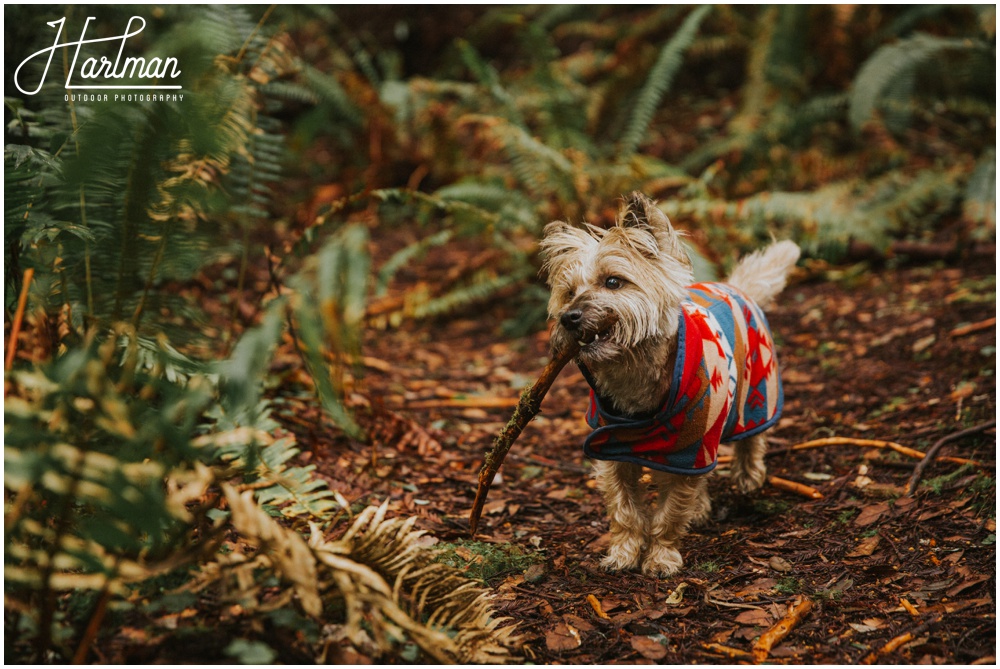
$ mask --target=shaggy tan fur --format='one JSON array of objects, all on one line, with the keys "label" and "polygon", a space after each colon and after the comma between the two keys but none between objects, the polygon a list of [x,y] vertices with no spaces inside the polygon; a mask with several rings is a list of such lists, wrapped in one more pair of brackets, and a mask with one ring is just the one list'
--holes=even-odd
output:
[{"label": "shaggy tan fur", "polygon": [[[676,339],[685,287],[694,281],[691,264],[679,237],[664,214],[638,191],[625,199],[615,226],[607,230],[588,225],[581,229],[560,221],[547,225],[541,245],[551,291],[548,314],[557,321],[552,334],[552,349],[559,350],[583,332],[592,332],[610,311],[618,315],[617,325],[583,344],[577,361],[587,366],[602,397],[609,399],[616,414],[626,416],[652,413],[661,407],[668,393],[677,345]],[[656,471],[652,474],[659,493],[654,509],[643,502],[642,468],[636,464],[598,460],[593,469],[608,512],[612,542],[601,565],[610,570],[640,569],[649,575],[668,576],[681,569],[680,541],[691,524],[707,521],[710,511],[706,476],[689,476]],[[784,286],[787,275],[799,257],[799,248],[786,240],[746,257],[727,280],[762,306],[769,305]],[[764,484],[766,438],[761,434],[737,441],[732,478],[740,492],[750,493]]]}]

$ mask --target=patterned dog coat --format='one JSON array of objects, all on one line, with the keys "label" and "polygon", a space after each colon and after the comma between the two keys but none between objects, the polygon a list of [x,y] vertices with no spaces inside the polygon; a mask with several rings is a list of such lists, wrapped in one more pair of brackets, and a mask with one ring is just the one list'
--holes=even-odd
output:
[{"label": "patterned dog coat", "polygon": [[654,416],[646,418],[625,418],[613,414],[607,408],[610,404],[599,397],[593,377],[582,364],[581,370],[591,387],[589,408],[586,418],[593,431],[584,442],[586,456],[598,459],[631,462],[662,471],[693,475],[709,472],[716,467],[718,444],[749,437],[771,427],[779,418],[783,403],[783,393],[772,337],[766,320],[759,306],[731,285],[720,283],[698,283],[687,287],[688,296],[682,303],[678,334],[677,357],[666,403]]}]

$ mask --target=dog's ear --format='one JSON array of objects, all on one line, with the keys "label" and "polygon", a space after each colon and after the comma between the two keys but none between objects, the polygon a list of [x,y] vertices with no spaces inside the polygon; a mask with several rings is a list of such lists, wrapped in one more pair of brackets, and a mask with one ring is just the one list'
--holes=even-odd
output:
[{"label": "dog's ear", "polygon": [[562,221],[555,221],[546,225],[543,231],[543,237],[539,246],[544,263],[542,269],[548,273],[551,278],[565,262],[568,256],[597,244],[596,239],[586,231]]},{"label": "dog's ear", "polygon": [[639,191],[634,191],[625,198],[620,214],[620,224],[624,227],[633,227],[646,228],[656,231],[665,231],[672,234],[676,234],[667,216],[649,198]]},{"label": "dog's ear", "polygon": [[635,191],[626,197],[619,217],[620,225],[627,228],[631,227],[646,230],[652,233],[660,249],[675,256],[681,249],[679,235],[671,224],[667,216],[649,198],[639,191]]}]

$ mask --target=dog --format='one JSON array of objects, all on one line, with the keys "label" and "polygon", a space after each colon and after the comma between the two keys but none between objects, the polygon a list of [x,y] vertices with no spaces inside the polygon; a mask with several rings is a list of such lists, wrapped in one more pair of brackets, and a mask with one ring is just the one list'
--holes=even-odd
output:
[{"label": "dog", "polygon": [[[761,308],[770,305],[782,289],[801,252],[792,241],[780,241],[743,259],[724,283],[694,283],[692,265],[681,240],[664,213],[639,191],[626,196],[614,226],[604,229],[587,224],[581,228],[559,221],[546,225],[540,247],[551,293],[548,308],[554,323],[550,342],[554,353],[577,341],[582,346],[575,360],[591,387],[587,422],[593,430],[584,445],[608,512],[611,544],[600,565],[610,571],[641,569],[646,575],[666,577],[683,567],[680,543],[689,526],[707,521],[711,510],[706,476],[715,466],[719,441],[735,443],[731,480],[743,494],[757,490],[765,481],[766,432],[779,418],[783,399],[773,341]],[[644,502],[643,467],[649,468],[659,494],[653,507]],[[601,332],[610,315],[617,319]]]}]

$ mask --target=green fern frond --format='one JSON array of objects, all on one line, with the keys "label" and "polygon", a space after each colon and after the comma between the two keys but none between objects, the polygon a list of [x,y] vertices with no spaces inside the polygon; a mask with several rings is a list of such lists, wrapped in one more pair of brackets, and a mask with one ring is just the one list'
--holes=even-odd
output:
[{"label": "green fern frond", "polygon": [[993,49],[985,43],[975,40],[952,38],[944,38],[922,33],[879,48],[862,66],[853,84],[848,115],[851,125],[857,130],[867,121],[872,118],[879,104],[896,82],[913,76],[915,70],[933,59],[949,52],[991,54]]},{"label": "green fern frond", "polygon": [[659,56],[638,96],[627,124],[619,143],[621,153],[628,155],[634,153],[646,133],[663,96],[669,89],[677,72],[683,63],[683,54],[693,41],[701,22],[712,9],[710,5],[703,5],[692,11],[675,34],[662,48]]},{"label": "green fern frond", "polygon": [[387,293],[389,284],[396,273],[413,260],[422,256],[428,249],[446,244],[454,237],[451,229],[445,229],[407,246],[393,254],[380,268],[376,279],[375,296],[382,297]]},{"label": "green fern frond", "polygon": [[462,202],[495,215],[498,226],[508,229],[514,229],[519,227],[537,231],[539,218],[532,201],[519,191],[513,191],[498,184],[473,180],[464,180],[438,189],[433,195],[446,202]]},{"label": "green fern frond", "polygon": [[689,220],[709,231],[722,228],[732,231],[734,222],[739,225],[734,229],[741,236],[736,245],[750,248],[773,235],[796,239],[807,252],[817,254],[831,248],[844,248],[852,238],[884,249],[894,233],[916,233],[929,228],[941,216],[953,208],[960,194],[959,185],[961,174],[955,171],[923,171],[914,176],[905,176],[893,172],[872,181],[849,180],[830,184],[812,192],[770,192],[733,202],[714,200],[692,199],[666,202],[661,207],[675,221]]},{"label": "green fern frond", "polygon": [[574,191],[572,181],[574,166],[566,156],[535,138],[524,129],[500,117],[481,115],[468,115],[463,118],[464,123],[481,125],[498,143],[501,149],[510,161],[512,173],[522,187],[538,197],[545,197],[552,193],[558,193],[565,197],[571,198]]},{"label": "green fern frond", "polygon": [[488,92],[504,109],[510,122],[518,126],[525,127],[524,120],[517,106],[515,99],[505,90],[500,81],[500,77],[495,68],[483,61],[479,54],[469,42],[460,38],[456,43],[461,60],[473,75]]},{"label": "green fern frond", "polygon": [[308,258],[302,271],[290,279],[289,284],[296,292],[292,307],[303,356],[314,381],[320,402],[335,423],[351,436],[360,437],[364,434],[345,406],[340,361],[346,358],[356,358],[360,350],[359,327],[363,318],[367,299],[370,268],[367,230],[361,226],[352,225],[343,228],[330,238],[318,252]]},{"label": "green fern frond", "polygon": [[303,63],[302,72],[306,84],[314,93],[318,100],[321,100],[330,106],[336,117],[351,126],[359,126],[363,119],[363,115],[337,80],[332,75],[325,73],[310,65]]}]

